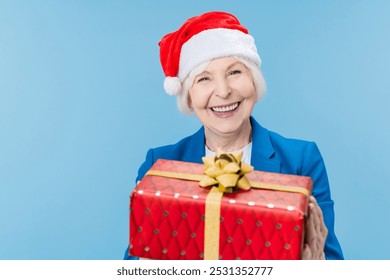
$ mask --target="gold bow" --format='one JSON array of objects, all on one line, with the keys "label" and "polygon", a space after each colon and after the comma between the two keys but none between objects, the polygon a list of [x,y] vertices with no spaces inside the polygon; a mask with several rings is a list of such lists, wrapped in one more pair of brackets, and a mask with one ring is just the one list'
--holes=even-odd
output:
[{"label": "gold bow", "polygon": [[213,186],[217,186],[220,192],[228,193],[232,193],[236,187],[244,190],[248,190],[251,188],[251,184],[245,176],[249,172],[253,171],[253,167],[242,162],[241,161],[243,153],[242,151],[236,153],[228,154],[221,150],[222,149],[217,149],[217,152],[215,156],[207,157],[203,157],[202,160],[204,164],[204,176],[200,179],[199,185],[203,187]]}]

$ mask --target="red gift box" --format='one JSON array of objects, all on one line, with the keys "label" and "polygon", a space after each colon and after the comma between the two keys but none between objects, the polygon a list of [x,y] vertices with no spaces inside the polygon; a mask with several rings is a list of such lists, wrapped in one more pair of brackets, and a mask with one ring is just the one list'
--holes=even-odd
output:
[{"label": "red gift box", "polygon": [[[219,259],[231,260],[236,259],[300,259],[304,236],[304,223],[308,205],[308,196],[312,189],[312,181],[310,177],[291,175],[258,171],[253,171],[245,175],[248,180],[269,189],[253,188],[247,191],[241,190],[224,194],[221,201],[219,221],[219,243],[217,247]],[[205,232],[205,211],[206,199],[212,187],[204,188],[199,186],[199,182],[190,180],[153,175],[146,175],[139,183],[131,194],[130,209],[130,238],[129,255],[153,259],[184,259],[195,260],[204,259],[205,245],[205,236],[213,236],[213,232]],[[171,177],[177,174],[203,174],[203,164],[158,159],[150,170],[169,172]],[[306,190],[306,194],[294,190]]]}]

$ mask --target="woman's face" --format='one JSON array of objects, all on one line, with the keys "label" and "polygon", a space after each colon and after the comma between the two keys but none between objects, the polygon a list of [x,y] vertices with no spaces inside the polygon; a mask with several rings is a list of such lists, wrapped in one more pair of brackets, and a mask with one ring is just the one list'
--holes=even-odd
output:
[{"label": "woman's face", "polygon": [[218,133],[226,134],[239,131],[248,121],[257,99],[257,95],[251,72],[244,64],[235,58],[231,57],[226,57],[212,60],[204,71],[195,77],[193,84],[189,91],[189,107],[192,108],[197,116],[206,128]]}]

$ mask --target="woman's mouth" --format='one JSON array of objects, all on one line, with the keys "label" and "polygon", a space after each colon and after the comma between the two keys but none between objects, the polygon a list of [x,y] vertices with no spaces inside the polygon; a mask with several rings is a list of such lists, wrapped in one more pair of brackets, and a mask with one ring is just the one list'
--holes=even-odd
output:
[{"label": "woman's mouth", "polygon": [[228,105],[223,106],[211,107],[211,110],[218,113],[225,113],[233,111],[239,106],[240,102],[238,102]]}]

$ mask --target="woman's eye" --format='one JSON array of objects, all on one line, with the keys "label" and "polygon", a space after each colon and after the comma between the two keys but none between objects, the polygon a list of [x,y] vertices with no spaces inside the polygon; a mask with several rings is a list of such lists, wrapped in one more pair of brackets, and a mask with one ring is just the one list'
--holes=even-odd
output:
[{"label": "woman's eye", "polygon": [[197,83],[209,80],[209,78],[207,77],[202,77],[198,79],[197,82]]},{"label": "woman's eye", "polygon": [[230,75],[234,75],[239,74],[242,72],[239,70],[232,70],[234,71],[230,71],[229,74]]}]

